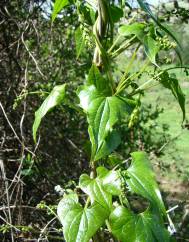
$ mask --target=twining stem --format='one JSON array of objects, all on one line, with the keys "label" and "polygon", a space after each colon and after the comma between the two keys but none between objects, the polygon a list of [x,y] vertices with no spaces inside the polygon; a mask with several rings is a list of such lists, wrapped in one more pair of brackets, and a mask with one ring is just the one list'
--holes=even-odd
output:
[{"label": "twining stem", "polygon": [[[113,78],[109,68],[110,64],[108,58],[108,57],[105,50],[104,49],[101,43],[100,44],[100,40],[96,37],[96,35],[95,36],[97,47],[96,45],[95,53],[97,50],[97,54],[102,56],[102,59],[103,63],[106,73],[107,76],[109,81],[111,90],[112,90],[112,94],[113,94],[114,86]],[[98,67],[97,63],[94,62],[94,59],[93,61]],[[94,32],[96,33],[96,31]],[[97,60],[98,62],[98,59]]]},{"label": "twining stem", "polygon": [[96,165],[95,161],[92,161],[90,165],[91,169],[90,177],[93,179],[96,178],[97,175],[96,170]]},{"label": "twining stem", "polygon": [[95,38],[96,46],[94,53],[94,55],[93,62],[94,62],[96,66],[101,67],[103,66],[105,70],[105,72],[109,81],[111,89],[112,89],[112,95],[114,91],[114,85],[112,75],[110,71],[110,65],[108,56],[106,51],[104,48],[103,43],[103,39],[106,33],[108,26],[112,25],[110,17],[108,13],[108,6],[105,0],[98,0],[98,16],[95,23],[93,27],[93,33]]}]

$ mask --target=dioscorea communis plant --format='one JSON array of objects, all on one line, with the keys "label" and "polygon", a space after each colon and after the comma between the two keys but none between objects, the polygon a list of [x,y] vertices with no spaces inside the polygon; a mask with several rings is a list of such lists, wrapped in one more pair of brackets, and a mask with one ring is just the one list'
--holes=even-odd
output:
[{"label": "dioscorea communis plant", "polygon": [[[171,49],[175,50],[181,60],[179,44],[173,34],[159,22],[145,1],[138,0],[139,7],[151,18],[146,19],[125,21],[125,7],[130,5],[121,0],[116,1],[104,0],[56,0],[52,16],[53,21],[64,7],[71,6],[77,11],[79,24],[75,34],[77,59],[85,48],[94,53],[91,62],[91,67],[83,84],[76,90],[80,103],[73,104],[84,111],[88,124],[88,132],[91,144],[91,156],[89,162],[91,174],[81,174],[77,188],[64,195],[58,206],[58,216],[63,226],[64,239],[68,242],[108,241],[135,242],[164,242],[171,241],[171,236],[167,229],[167,213],[150,162],[146,153],[142,151],[137,151],[131,154],[129,159],[125,160],[115,156],[113,166],[107,163],[114,151],[121,142],[120,126],[122,122],[128,122],[128,127],[132,127],[137,120],[137,116],[140,111],[141,98],[146,89],[159,84],[170,90],[181,107],[184,121],[185,117],[185,97],[175,75],[170,73],[173,68],[161,69],[159,52],[167,53]],[[55,87],[35,114],[35,120],[33,126],[33,135],[35,141],[38,128],[42,119],[50,109],[64,102],[66,95],[66,83]],[[115,80],[112,69],[117,57],[128,50],[132,51],[132,55],[124,72],[119,81]],[[128,198],[129,193],[142,197],[147,203],[147,208],[142,212],[133,211],[132,206]],[[135,72],[131,68],[137,57],[137,53],[143,50],[146,56],[146,60],[141,68]],[[153,67],[153,73],[148,73],[148,80],[142,84],[136,83],[149,65]]]}]

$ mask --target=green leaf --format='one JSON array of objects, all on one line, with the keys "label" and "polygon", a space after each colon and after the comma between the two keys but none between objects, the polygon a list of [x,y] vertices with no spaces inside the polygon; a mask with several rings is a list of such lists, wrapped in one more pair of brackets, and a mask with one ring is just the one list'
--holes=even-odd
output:
[{"label": "green leaf", "polygon": [[183,113],[183,122],[185,119],[185,94],[183,93],[178,81],[176,78],[176,76],[171,77],[168,72],[164,72],[160,77],[160,83],[166,88],[170,89],[172,93],[178,102]]},{"label": "green leaf", "polygon": [[69,4],[69,0],[56,0],[54,4],[52,16],[52,21],[54,21],[58,14],[63,8]]},{"label": "green leaf", "polygon": [[95,161],[100,159],[111,153],[120,143],[120,137],[117,131],[114,126],[122,119],[128,116],[132,111],[135,105],[135,101],[119,96],[111,96],[111,91],[105,79],[102,77],[97,68],[93,65],[90,71],[88,79],[85,86],[83,88],[78,94],[80,101],[80,105],[84,110],[87,114],[88,121],[89,125],[89,132],[90,138],[92,145],[92,153],[91,160]]},{"label": "green leaf", "polygon": [[89,196],[92,204],[97,203],[103,207],[105,210],[110,212],[110,211],[112,207],[112,195],[104,189],[102,181],[99,177],[92,179],[86,174],[82,174],[80,177],[79,183],[79,187]]},{"label": "green leaf", "polygon": [[123,242],[166,242],[170,241],[169,235],[167,230],[164,227],[161,219],[155,214],[148,210],[140,214],[135,214],[131,211],[124,207],[120,206],[119,205],[111,214],[109,220],[112,234],[120,241]]},{"label": "green leaf", "polygon": [[35,119],[33,125],[33,136],[35,143],[36,141],[36,134],[42,119],[52,108],[58,105],[64,100],[65,94],[65,88],[66,84],[61,85],[55,86],[49,95],[44,101],[40,107],[35,113]]},{"label": "green leaf", "polygon": [[157,65],[156,62],[156,56],[159,51],[160,48],[159,47],[157,44],[157,40],[156,42],[151,36],[148,35],[143,38],[143,42],[146,54],[150,60],[153,64]]},{"label": "green leaf", "polygon": [[[98,97],[92,100],[88,110],[88,121],[92,129],[93,136],[95,143],[93,156],[94,160],[97,160],[107,155],[112,151],[111,147],[116,148],[120,141],[119,136],[118,138],[118,133],[113,132],[113,129],[116,123],[117,123],[122,119],[130,114],[132,110],[133,102],[128,99],[117,96],[111,96],[109,97]],[[108,145],[108,147],[111,149],[107,149],[107,144],[108,139],[107,138],[111,135],[110,139],[113,138],[115,143]]]},{"label": "green leaf", "polygon": [[157,44],[157,41],[154,40],[151,35],[154,33],[152,31],[146,32],[145,33],[145,29],[146,25],[141,23],[134,23],[130,25],[125,25],[119,28],[119,33],[124,36],[135,35],[144,46],[145,53],[153,64],[157,65],[156,62],[156,56],[160,48],[159,47]]},{"label": "green leaf", "polygon": [[98,8],[98,1],[96,0],[90,1],[92,0],[86,0],[87,4],[92,8],[95,13]]},{"label": "green leaf", "polygon": [[138,37],[136,38],[142,39],[144,35],[144,32],[145,24],[139,23],[135,23],[128,25],[124,25],[119,28],[118,30],[120,35],[124,36],[135,35]]},{"label": "green leaf", "polygon": [[142,10],[146,12],[154,21],[161,29],[169,35],[176,41],[179,46],[180,46],[180,44],[176,37],[175,36],[170,30],[160,23],[158,19],[152,12],[150,8],[148,3],[144,0],[137,0]]},{"label": "green leaf", "polygon": [[156,181],[154,172],[153,171],[149,160],[145,152],[135,152],[131,154],[132,158],[132,162],[130,167],[128,168],[127,173],[127,174],[129,178],[126,178],[126,182],[128,185],[131,191],[142,196],[151,202],[151,205],[159,211],[165,215],[166,213],[165,207]]},{"label": "green leaf", "polygon": [[92,145],[92,151],[91,160],[97,161],[98,160],[102,158],[103,158],[108,155],[118,147],[118,146],[121,142],[121,140],[119,132],[115,130],[112,130],[111,133],[108,134],[106,138],[105,136],[103,143],[102,141],[102,145],[98,150],[96,146],[96,140],[95,142],[93,131],[91,127],[89,125],[89,132],[90,138]]},{"label": "green leaf", "polygon": [[112,20],[114,23],[118,22],[120,19],[121,18],[123,17],[123,10],[120,8],[116,6],[112,6],[114,5],[110,6],[110,12]]},{"label": "green leaf", "polygon": [[97,170],[98,177],[101,179],[104,189],[108,192],[113,195],[117,195],[117,196],[121,195],[122,189],[122,178],[119,171],[117,170],[109,170],[104,167],[98,167]]},{"label": "green leaf", "polygon": [[58,205],[58,209],[57,210],[58,216],[63,226],[64,238],[65,236],[66,242],[89,242],[89,241],[99,228],[103,225],[109,214],[103,207],[96,203],[92,205],[88,208],[83,208],[79,202],[78,203],[78,198],[76,194],[69,194],[71,195],[66,195],[60,202]]},{"label": "green leaf", "polygon": [[108,157],[107,162],[112,168],[116,166],[117,165],[121,164],[123,161],[122,157],[118,154],[116,153],[112,153],[114,154],[110,154]]},{"label": "green leaf", "polygon": [[89,74],[86,82],[86,86],[89,86],[94,85],[99,93],[101,93],[107,96],[111,95],[111,89],[109,85],[109,82],[104,78],[95,64],[93,64],[90,69],[89,72]]},{"label": "green leaf", "polygon": [[76,48],[77,59],[78,59],[85,47],[85,40],[84,40],[82,31],[80,27],[78,27],[75,32],[75,36]]},{"label": "green leaf", "polygon": [[164,25],[162,25],[158,18],[158,17],[155,16],[151,10],[148,3],[144,0],[137,0],[142,10],[146,12],[160,28],[162,30],[170,36],[171,36],[174,41],[178,44],[179,48],[176,48],[175,51],[179,58],[181,64],[182,66],[182,56],[180,50],[181,48],[182,50],[182,48],[179,41],[178,40],[173,32],[170,28]]}]

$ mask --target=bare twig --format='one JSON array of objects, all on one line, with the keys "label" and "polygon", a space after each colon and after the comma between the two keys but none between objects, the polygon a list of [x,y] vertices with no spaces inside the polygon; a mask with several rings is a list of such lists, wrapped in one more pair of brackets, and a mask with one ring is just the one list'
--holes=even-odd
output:
[{"label": "bare twig", "polygon": [[[8,209],[8,214],[9,222],[6,223],[12,224],[12,218],[10,208],[10,200],[8,186],[8,181],[6,179],[6,175],[4,165],[4,163],[2,159],[0,159],[0,165],[2,176],[5,180],[4,184],[5,184],[6,197]],[[12,242],[14,242],[14,237],[12,227],[11,228],[11,238]]]}]

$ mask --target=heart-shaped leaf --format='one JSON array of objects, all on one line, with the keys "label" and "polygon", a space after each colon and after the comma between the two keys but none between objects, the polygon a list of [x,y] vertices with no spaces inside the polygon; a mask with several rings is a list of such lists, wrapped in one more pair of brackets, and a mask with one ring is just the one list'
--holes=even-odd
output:
[{"label": "heart-shaped leaf", "polygon": [[100,159],[111,153],[120,143],[120,137],[114,125],[122,119],[129,116],[133,109],[136,103],[132,100],[119,96],[112,96],[109,87],[106,82],[102,77],[97,68],[93,65],[88,78],[86,85],[80,91],[78,95],[80,99],[80,105],[84,110],[87,114],[88,121],[89,125],[89,132],[90,138],[92,145],[92,151],[91,160],[95,161]]},{"label": "heart-shaped leaf", "polygon": [[112,207],[112,195],[104,189],[103,185],[102,180],[98,177],[94,179],[90,178],[87,174],[82,174],[79,181],[79,185],[82,190],[89,196],[92,204],[97,203],[101,205],[103,207],[108,211],[108,210],[110,211]]},{"label": "heart-shaped leaf", "polygon": [[154,15],[150,8],[149,2],[148,4],[147,1],[143,0],[137,0],[137,1],[139,4],[142,10],[146,12],[154,21],[161,29],[169,35],[180,45],[179,42],[175,36],[172,31],[171,31],[163,25],[161,23],[158,18]]},{"label": "heart-shaped leaf", "polygon": [[[89,106],[88,113],[88,121],[90,126],[91,126],[93,138],[95,142],[93,146],[93,150],[92,157],[93,160],[97,160],[107,155],[111,152],[118,146],[120,141],[119,136],[115,128],[115,124],[121,121],[121,119],[128,117],[132,111],[134,104],[131,100],[117,96],[111,96],[109,97],[102,97],[93,99]],[[111,138],[115,141],[112,143]],[[109,135],[111,137],[108,139]]]},{"label": "heart-shaped leaf", "polygon": [[48,96],[44,101],[40,107],[35,113],[35,119],[33,125],[33,136],[35,142],[36,140],[36,134],[42,119],[52,108],[58,105],[64,100],[65,96],[65,88],[66,84],[62,84],[64,85],[59,85],[54,87],[50,94]]},{"label": "heart-shaped leaf", "polygon": [[90,69],[88,77],[86,81],[86,86],[89,86],[94,85],[98,91],[100,93],[105,94],[103,95],[107,96],[111,95],[111,89],[109,85],[109,82],[104,78],[95,64],[93,64]]},{"label": "heart-shaped leaf", "polygon": [[66,242],[89,242],[89,241],[99,228],[102,226],[109,215],[109,213],[107,213],[106,209],[100,205],[95,203],[88,208],[83,208],[79,202],[78,203],[78,198],[76,194],[69,194],[64,197],[60,202],[57,209],[58,216],[63,226],[64,238],[65,236]]},{"label": "heart-shaped leaf", "polygon": [[132,162],[131,166],[127,169],[127,174],[129,178],[126,178],[126,182],[128,185],[131,191],[142,196],[151,202],[151,205],[155,208],[156,208],[164,214],[166,214],[166,212],[164,204],[156,181],[154,172],[153,171],[149,160],[145,152],[135,152],[131,154],[132,158]]},{"label": "heart-shaped leaf", "polygon": [[120,206],[119,205],[111,214],[109,220],[112,234],[120,241],[123,242],[158,242],[169,242],[170,240],[168,232],[164,227],[164,226],[161,219],[154,213],[149,210],[147,210],[144,212],[140,214],[135,214],[131,211],[124,207]]},{"label": "heart-shaped leaf", "polygon": [[[157,65],[156,62],[156,56],[159,50],[159,47],[157,42],[152,36],[153,31],[145,32],[145,29],[146,25],[141,23],[134,23],[130,25],[124,25],[119,28],[119,33],[124,36],[135,35],[138,39],[144,46],[144,49],[147,56],[153,64]],[[150,29],[153,29],[152,24]]]},{"label": "heart-shaped leaf", "polygon": [[122,186],[121,188],[122,182],[122,178],[120,174],[119,170],[109,170],[104,167],[98,167],[97,170],[98,177],[101,179],[103,186],[105,190],[113,195],[117,195],[118,196],[120,195],[122,191]]},{"label": "heart-shaped leaf", "polygon": [[91,159],[94,161],[104,157],[109,154],[119,145],[120,141],[120,137],[118,133],[114,127],[116,123],[125,117],[128,117],[132,110],[135,104],[133,100],[126,99],[119,96],[114,96],[106,97],[101,93],[98,92],[96,88],[92,84],[92,86],[87,87],[79,93],[80,104],[87,113],[88,120],[89,126],[89,132],[90,138],[92,145],[92,155]]},{"label": "heart-shaped leaf", "polygon": [[142,39],[143,38],[145,34],[144,32],[145,24],[139,23],[135,23],[128,25],[124,25],[119,28],[118,30],[120,35],[124,36],[135,35],[136,35],[138,39]]}]

